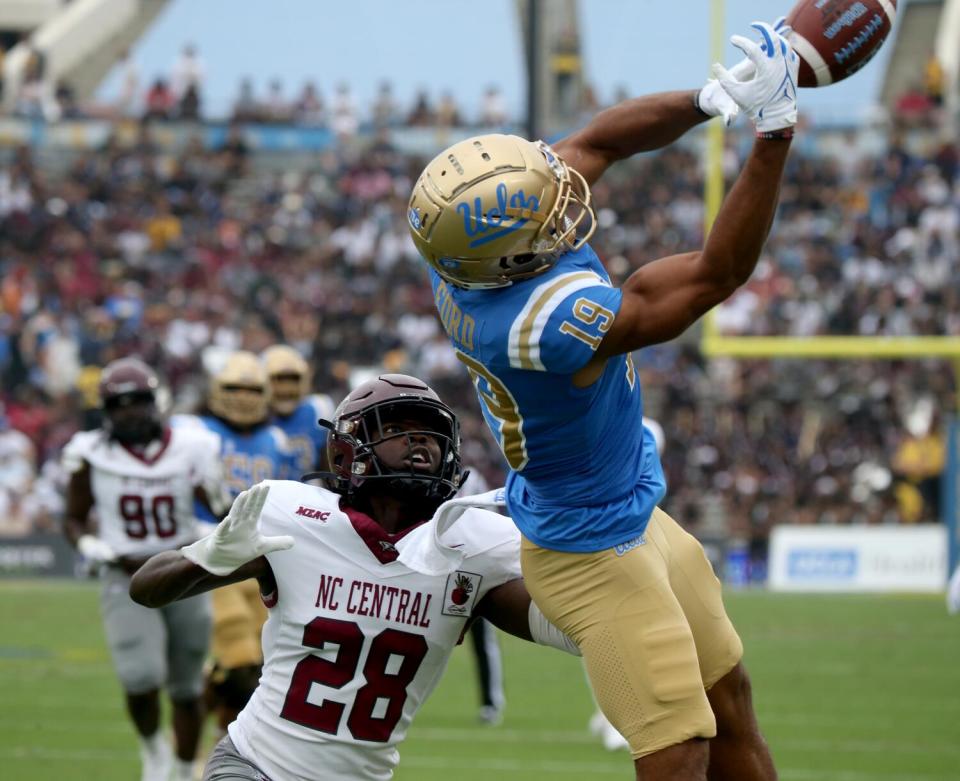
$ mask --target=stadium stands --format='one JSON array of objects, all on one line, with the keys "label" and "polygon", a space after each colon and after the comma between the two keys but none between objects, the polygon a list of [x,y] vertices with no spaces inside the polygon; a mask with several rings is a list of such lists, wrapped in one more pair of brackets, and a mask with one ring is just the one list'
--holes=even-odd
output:
[{"label": "stadium stands", "polygon": [[[480,420],[468,379],[439,331],[424,270],[407,235],[404,213],[411,177],[424,163],[415,150],[432,148],[430,134],[400,143],[375,129],[348,144],[327,137],[316,151],[255,149],[256,127],[140,128],[93,123],[83,132],[106,134],[100,148],[59,148],[52,132],[48,143],[11,152],[0,168],[0,369],[8,424],[28,435],[46,469],[27,508],[41,525],[50,523],[52,460],[89,408],[88,373],[119,355],[139,353],[169,379],[176,409],[190,408],[200,399],[203,350],[210,346],[259,350],[278,341],[290,342],[310,358],[317,388],[340,398],[355,372],[383,365],[422,376],[465,414],[466,460],[494,483],[502,478],[501,458]],[[647,412],[664,426],[667,438],[664,462],[671,488],[667,509],[705,537],[738,536],[761,556],[772,523],[891,523],[935,518],[937,469],[917,464],[910,446],[928,446],[936,464],[937,413],[917,422],[917,399],[932,401],[933,410],[949,409],[956,389],[944,363],[704,362],[692,341],[679,341],[638,355],[647,390]],[[722,310],[717,323],[726,334],[847,335],[960,334],[960,198],[957,144],[930,132],[866,129],[805,131],[792,161],[778,224],[754,280]],[[603,230],[595,246],[616,281],[649,259],[697,246],[702,236],[701,166],[696,140],[637,160],[594,189]],[[725,155],[728,173],[739,166],[741,145],[734,135]]]}]

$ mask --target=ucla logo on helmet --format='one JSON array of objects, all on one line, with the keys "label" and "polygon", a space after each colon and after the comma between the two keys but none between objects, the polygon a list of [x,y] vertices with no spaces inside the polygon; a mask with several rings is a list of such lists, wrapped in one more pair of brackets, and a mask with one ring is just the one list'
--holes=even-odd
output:
[{"label": "ucla logo on helmet", "polygon": [[445,268],[450,269],[456,269],[460,267],[460,261],[452,258],[442,258],[437,262]]},{"label": "ucla logo on helmet", "polygon": [[422,220],[420,214],[419,208],[413,207],[408,210],[408,219],[410,224],[414,229],[419,230],[422,226]]},{"label": "ucla logo on helmet", "polygon": [[[539,211],[540,199],[535,195],[527,196],[523,189],[510,193],[505,183],[500,182],[495,189],[497,204],[485,212],[481,197],[475,197],[472,212],[469,204],[461,203],[455,208],[463,219],[464,233],[471,238],[493,229],[499,229],[491,235],[472,241],[469,246],[473,247],[484,244],[518,230],[529,221],[528,217],[511,217],[508,213],[508,209],[531,214]],[[505,225],[504,220],[513,220]]]}]

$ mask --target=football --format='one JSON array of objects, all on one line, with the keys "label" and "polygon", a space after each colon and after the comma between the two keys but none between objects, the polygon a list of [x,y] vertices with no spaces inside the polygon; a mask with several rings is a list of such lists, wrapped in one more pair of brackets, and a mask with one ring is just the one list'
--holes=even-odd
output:
[{"label": "football", "polygon": [[800,0],[786,18],[793,31],[790,40],[801,60],[799,87],[823,87],[847,78],[859,70],[874,57],[891,31],[895,19],[897,7],[896,0]]}]

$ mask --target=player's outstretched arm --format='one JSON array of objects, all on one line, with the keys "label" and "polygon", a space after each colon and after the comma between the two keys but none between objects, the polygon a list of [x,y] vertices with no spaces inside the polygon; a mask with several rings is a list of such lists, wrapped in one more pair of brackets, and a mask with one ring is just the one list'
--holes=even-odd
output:
[{"label": "player's outstretched arm", "polygon": [[160,606],[179,599],[252,577],[262,579],[273,576],[264,554],[291,548],[294,542],[291,536],[264,536],[259,530],[259,520],[269,492],[269,485],[260,484],[239,494],[228,514],[212,533],[177,551],[167,552],[153,557],[142,566],[132,580],[130,594],[134,600],[151,607]]},{"label": "player's outstretched arm", "polygon": [[624,282],[621,309],[596,353],[601,359],[674,338],[747,281],[755,267],[773,221],[797,112],[796,107],[796,78],[799,61],[786,40],[770,25],[756,24],[764,39],[763,46],[736,35],[733,40],[756,65],[756,75],[744,82],[722,68],[715,70],[720,83],[755,123],[758,136],[738,178],[724,201],[703,250],[656,260],[638,269]]},{"label": "player's outstretched arm", "polygon": [[260,557],[243,565],[228,575],[222,576],[214,575],[188,559],[178,549],[154,555],[136,571],[131,580],[130,595],[133,600],[147,607],[155,608],[226,585],[251,578],[263,579],[273,575],[265,558]]},{"label": "player's outstretched arm", "polygon": [[548,622],[531,598],[522,579],[515,579],[491,590],[478,605],[475,614],[488,620],[501,630],[525,640],[553,647],[575,655],[580,655],[579,649],[570,638]]},{"label": "player's outstretched arm", "polygon": [[689,130],[710,118],[696,106],[697,91],[677,91],[654,94],[624,101],[600,112],[583,128],[557,142],[553,147],[569,166],[575,169],[592,185],[613,163],[641,152],[655,150],[670,144]]}]

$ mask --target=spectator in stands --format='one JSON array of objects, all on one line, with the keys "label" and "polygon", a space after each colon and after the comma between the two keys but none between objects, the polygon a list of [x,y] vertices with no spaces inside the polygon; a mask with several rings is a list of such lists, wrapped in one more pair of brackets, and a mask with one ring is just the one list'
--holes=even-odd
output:
[{"label": "spectator in stands", "polygon": [[263,104],[263,114],[265,121],[272,123],[287,123],[291,121],[293,114],[293,108],[283,95],[283,86],[280,79],[275,78],[269,82],[267,94]]},{"label": "spectator in stands", "polygon": [[399,107],[394,97],[391,82],[384,80],[380,85],[372,109],[372,116],[375,127],[380,128],[387,128],[395,126],[399,120]]},{"label": "spectator in stands", "polygon": [[129,50],[124,50],[119,59],[116,68],[119,74],[119,90],[115,105],[116,115],[123,118],[131,118],[140,115],[141,81],[139,68]]},{"label": "spectator in stands", "polygon": [[311,127],[325,127],[328,122],[326,107],[319,89],[314,81],[308,81],[304,85],[300,95],[294,103],[293,114],[293,119],[296,124]]},{"label": "spectator in stands", "polygon": [[0,405],[0,536],[26,534],[31,530],[32,520],[24,504],[24,500],[32,489],[36,474],[36,457],[33,443],[26,435],[11,426],[1,403]]},{"label": "spectator in stands", "polygon": [[422,126],[430,126],[436,123],[436,118],[435,113],[430,104],[429,97],[425,89],[419,89],[415,97],[413,106],[407,118],[406,124],[413,127]]},{"label": "spectator in stands", "polygon": [[197,120],[200,118],[201,110],[199,89],[196,84],[190,84],[186,89],[180,98],[177,110],[177,115],[180,120]]},{"label": "spectator in stands", "polygon": [[928,58],[924,68],[924,90],[928,99],[933,106],[938,108],[943,105],[944,87],[944,71],[939,59],[935,54],[931,54]]},{"label": "spectator in stands", "polygon": [[247,122],[258,121],[260,118],[260,107],[254,93],[253,82],[249,77],[245,77],[240,82],[238,95],[233,105],[232,112],[232,118],[234,122]]},{"label": "spectator in stands", "polygon": [[349,138],[356,134],[359,126],[359,120],[357,108],[349,85],[341,82],[336,88],[335,95],[331,105],[331,128],[340,138]]},{"label": "spectator in stands", "polygon": [[501,92],[496,85],[490,85],[487,88],[482,99],[479,121],[480,126],[499,127],[507,123],[507,116],[506,105]]},{"label": "spectator in stands", "polygon": [[934,105],[921,83],[914,83],[896,100],[894,115],[895,120],[898,124],[909,127],[914,127],[927,124]]},{"label": "spectator in stands", "polygon": [[145,97],[145,107],[144,120],[163,120],[170,119],[176,103],[176,99],[166,80],[162,78],[156,78]]},{"label": "spectator in stands", "polygon": [[53,88],[46,76],[46,59],[43,53],[32,46],[28,52],[19,89],[15,103],[15,113],[23,117],[54,122],[60,118],[60,110]]},{"label": "spectator in stands", "polygon": [[448,91],[444,91],[441,95],[436,111],[435,122],[439,127],[457,127],[462,125],[460,113],[452,92]]},{"label": "spectator in stands", "polygon": [[[236,125],[220,148],[163,149],[146,130],[127,147],[117,138],[63,168],[42,171],[25,148],[0,165],[0,399],[6,402],[10,423],[32,441],[42,465],[84,420],[84,401],[73,388],[94,368],[126,353],[139,353],[170,379],[175,405],[182,410],[196,398],[201,352],[210,345],[258,350],[281,340],[295,345],[316,368],[314,388],[342,398],[351,373],[391,361],[427,378],[444,398],[459,399],[468,459],[493,485],[503,479],[501,460],[475,408],[469,380],[441,337],[415,252],[406,237],[404,196],[411,172],[423,163],[383,140],[363,137],[313,157],[298,156],[291,176],[247,164],[255,154]],[[898,411],[926,393],[941,410],[955,406],[954,379],[944,362],[792,362],[704,360],[688,346],[672,343],[639,354],[648,412],[660,420],[671,443],[663,457],[672,492],[667,511],[702,534],[721,538],[731,524],[760,558],[770,526],[784,517],[804,522],[895,522],[900,518],[890,475],[901,436]],[[756,279],[720,316],[725,332],[758,335],[827,334],[960,334],[960,277],[956,141],[919,144],[909,137],[871,135],[880,152],[853,155],[865,137],[811,131],[814,143],[794,154],[777,225]],[[690,148],[678,147],[633,161],[632,186],[616,180],[594,190],[598,217],[606,225],[598,250],[616,280],[651,258],[694,245],[702,232],[701,160]],[[735,135],[724,159],[729,171],[741,165]]]},{"label": "spectator in stands", "polygon": [[180,55],[174,65],[171,74],[170,83],[175,100],[182,101],[189,90],[193,88],[198,104],[202,96],[203,84],[205,76],[205,67],[194,44],[189,43],[184,46]]}]

